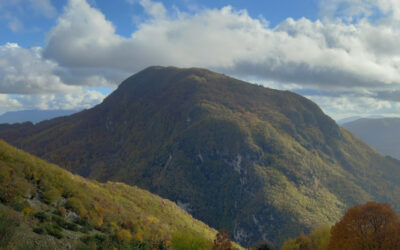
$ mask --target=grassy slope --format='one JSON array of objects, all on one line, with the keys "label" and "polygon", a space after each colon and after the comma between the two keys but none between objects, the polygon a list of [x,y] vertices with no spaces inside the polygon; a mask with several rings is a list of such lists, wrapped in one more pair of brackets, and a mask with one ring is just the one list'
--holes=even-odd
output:
[{"label": "grassy slope", "polygon": [[102,180],[116,180],[140,186],[169,199],[188,203],[194,216],[216,228],[227,227],[240,243],[249,244],[265,238],[279,245],[285,238],[296,236],[302,231],[306,232],[317,225],[333,223],[340,217],[346,207],[369,200],[390,202],[398,212],[400,207],[400,163],[384,157],[347,131],[339,127],[313,103],[307,99],[290,92],[273,90],[250,84],[205,70],[197,69],[150,68],[128,79],[99,106],[69,117],[56,119],[33,126],[28,124],[4,128],[0,136],[20,147],[82,175]]},{"label": "grassy slope", "polygon": [[[0,215],[21,222],[12,238],[0,235],[0,245],[4,243],[9,238],[10,246],[25,248],[36,243],[34,248],[53,249],[63,248],[68,245],[73,247],[83,243],[78,238],[98,233],[107,236],[126,228],[136,240],[144,242],[148,241],[155,242],[159,240],[169,242],[176,231],[185,233],[210,240],[214,238],[216,232],[201,222],[194,219],[174,203],[139,188],[113,182],[101,183],[87,180],[79,176],[74,175],[56,166],[8,145],[4,141],[0,141],[0,179],[2,190],[0,190]],[[73,211],[81,218],[87,217],[91,226],[88,232],[80,232],[76,230],[62,230],[63,238],[57,239],[48,235],[41,235],[32,232],[32,228],[40,227],[41,223],[35,218],[34,214],[41,211],[51,216],[56,211],[67,206],[67,213]],[[75,200],[75,205],[68,207],[69,200]],[[78,225],[79,230],[84,228]],[[68,220],[65,215],[63,219]]]}]

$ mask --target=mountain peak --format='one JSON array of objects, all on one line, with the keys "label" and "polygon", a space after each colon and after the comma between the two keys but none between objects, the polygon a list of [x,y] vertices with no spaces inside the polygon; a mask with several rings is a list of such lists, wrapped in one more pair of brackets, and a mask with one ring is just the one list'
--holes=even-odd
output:
[{"label": "mountain peak", "polygon": [[263,239],[268,239],[279,245],[285,239],[307,231],[317,225],[334,223],[340,217],[347,206],[373,199],[387,201],[400,208],[400,187],[398,183],[400,168],[398,162],[385,158],[348,132],[341,128],[314,103],[308,99],[291,92],[271,89],[249,83],[207,70],[195,68],[185,69],[155,66],[145,69],[122,82],[118,89],[106,98],[102,104],[72,116],[31,125],[16,127],[0,127],[0,136],[9,142],[81,175],[102,181],[114,180],[136,185],[184,205],[195,217],[208,223],[215,228],[228,228],[235,240],[245,245],[249,245]]}]

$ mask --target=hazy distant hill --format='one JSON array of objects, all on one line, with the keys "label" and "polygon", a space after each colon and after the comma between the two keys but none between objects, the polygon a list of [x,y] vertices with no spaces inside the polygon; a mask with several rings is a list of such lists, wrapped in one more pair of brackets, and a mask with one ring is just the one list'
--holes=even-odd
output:
[{"label": "hazy distant hill", "polygon": [[354,121],[359,119],[363,117],[357,116],[351,116],[353,117],[349,117],[338,120],[337,121],[338,124],[341,125],[345,123]]},{"label": "hazy distant hill", "polygon": [[99,180],[117,180],[144,188],[177,202],[196,217],[216,228],[227,227],[235,240],[246,245],[267,238],[279,246],[285,238],[307,231],[317,225],[333,223],[339,219],[348,206],[370,200],[390,202],[399,212],[400,204],[400,165],[398,161],[384,157],[345,129],[341,128],[313,102],[301,96],[288,91],[279,91],[254,85],[203,69],[182,69],[170,67],[150,67],[127,79],[98,106],[67,117],[58,118],[35,125],[27,124],[0,127],[0,136],[12,144],[82,175]]},{"label": "hazy distant hill", "polygon": [[125,249],[163,249],[152,247],[152,243],[157,246],[161,243],[170,245],[184,237],[186,242],[194,239],[211,247],[216,232],[203,223],[194,219],[174,203],[142,189],[115,182],[100,183],[84,179],[56,166],[8,145],[0,139],[0,249]]},{"label": "hazy distant hill", "polygon": [[1,115],[0,116],[0,123],[10,123],[8,124],[19,123],[28,122],[37,123],[44,120],[48,120],[57,117],[70,115],[79,111],[80,110],[23,110],[21,111],[17,111],[7,112]]},{"label": "hazy distant hill", "polygon": [[[340,125],[351,122],[355,121],[359,119],[360,119],[364,118],[360,116],[352,116],[350,117],[344,118],[337,121],[338,124]],[[378,118],[384,118],[383,116],[375,115],[372,116],[364,117],[365,118],[377,119]]]},{"label": "hazy distant hill", "polygon": [[400,118],[391,118],[373,119],[369,119],[363,118],[355,121],[343,124],[342,126],[349,130],[356,135],[383,154],[385,155],[389,155],[398,159],[400,159]]}]

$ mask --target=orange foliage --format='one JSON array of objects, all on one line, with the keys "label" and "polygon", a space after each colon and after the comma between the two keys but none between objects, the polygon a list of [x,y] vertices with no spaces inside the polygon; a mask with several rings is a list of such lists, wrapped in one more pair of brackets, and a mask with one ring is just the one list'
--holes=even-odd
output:
[{"label": "orange foliage", "polygon": [[216,238],[214,241],[213,248],[211,249],[216,250],[230,250],[232,249],[232,245],[230,240],[228,231],[226,229],[222,229],[217,233]]},{"label": "orange foliage", "polygon": [[391,209],[390,205],[385,203],[368,202],[364,205],[358,205],[349,209],[341,220],[332,227],[331,232],[331,236],[328,250],[345,249],[400,249],[400,220],[397,214]]}]

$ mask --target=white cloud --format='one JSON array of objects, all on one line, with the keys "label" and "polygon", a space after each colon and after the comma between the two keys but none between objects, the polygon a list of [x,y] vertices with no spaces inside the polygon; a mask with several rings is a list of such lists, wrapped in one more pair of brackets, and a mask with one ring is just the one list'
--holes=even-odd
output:
[{"label": "white cloud", "polygon": [[[335,89],[344,89],[356,87],[375,88],[398,88],[400,81],[400,52],[396,42],[400,37],[399,30],[395,27],[374,25],[365,21],[352,24],[329,20],[313,22],[304,18],[299,20],[288,19],[275,28],[268,27],[264,20],[250,17],[246,11],[237,11],[229,7],[218,9],[207,9],[192,15],[181,13],[173,18],[165,15],[163,4],[145,0],[139,1],[152,13],[152,8],[160,10],[154,12],[153,19],[138,25],[139,29],[128,38],[117,35],[113,26],[99,10],[93,8],[83,0],[71,0],[57,24],[48,35],[48,46],[44,50],[44,55],[68,67],[111,68],[133,73],[149,65],[171,65],[189,67],[194,66],[205,67],[244,77],[257,77],[261,79],[308,86]],[[382,46],[388,42],[390,46]]]},{"label": "white cloud", "polygon": [[148,14],[152,16],[154,18],[165,18],[167,11],[162,3],[158,2],[155,2],[151,0],[140,0],[140,2],[139,2]]},{"label": "white cloud", "polygon": [[24,95],[19,95],[14,98],[23,105],[24,109],[78,109],[89,108],[101,102],[105,97],[105,95],[99,92],[91,90],[83,89],[76,93],[50,94]]},{"label": "white cloud", "polygon": [[59,76],[55,75],[54,72],[58,68],[57,64],[51,61],[43,59],[41,56],[41,48],[35,47],[28,49],[21,48],[16,44],[8,43],[0,47],[0,93],[20,93],[24,94],[33,93],[46,93],[69,92],[74,92],[80,89],[74,86],[70,86],[63,83]]},{"label": "white cloud", "polygon": [[[326,96],[311,97],[330,112],[367,112],[374,107],[377,112],[393,112],[397,99],[393,96],[400,91],[400,18],[400,0],[320,0],[322,20],[311,21],[304,18],[297,20],[288,18],[276,27],[270,27],[263,17],[252,18],[245,10],[236,10],[229,6],[219,9],[201,9],[192,14],[175,9],[173,14],[160,2],[149,0],[126,0],[141,5],[150,18],[137,24],[137,30],[129,37],[124,37],[117,34],[113,23],[106,19],[101,11],[91,6],[84,0],[70,0],[55,25],[47,35],[47,42],[45,48],[17,49],[13,55],[10,48],[2,52],[6,59],[0,58],[0,79],[4,79],[0,86],[0,93],[53,93],[70,93],[81,90],[81,86],[114,86],[129,75],[151,65],[171,65],[183,67],[203,67],[247,79],[257,79],[261,82],[268,82],[270,86],[287,89],[300,88],[321,89],[349,93],[338,98]],[[44,10],[49,1],[42,1]],[[50,103],[48,96],[46,103]]]},{"label": "white cloud", "polygon": [[6,111],[12,111],[17,110],[23,108],[23,104],[21,103],[17,100],[6,94],[0,94],[0,113],[2,113]]},{"label": "white cloud", "polygon": [[45,94],[26,94],[18,95],[0,94],[0,113],[11,111],[21,110],[38,109],[44,110],[51,109],[83,109],[92,107],[100,102],[104,99],[106,95],[94,90],[82,89],[80,91],[73,93]]},{"label": "white cloud", "polygon": [[0,46],[0,93],[43,93],[66,92],[73,92],[78,90],[78,88],[73,86],[69,86],[63,83],[61,79],[53,73],[57,68],[57,64],[48,60],[43,59],[41,55],[41,48],[35,47],[28,49],[21,48],[18,44],[7,43],[7,44]]},{"label": "white cloud", "polygon": [[315,96],[317,95],[308,96],[306,97],[319,104],[323,111],[331,115],[335,119],[341,119],[346,117],[357,116],[369,116],[378,115],[391,116],[400,115],[398,111],[399,103],[385,100],[380,100],[373,97],[365,96],[361,96],[350,94],[346,94],[338,97],[324,96]]},{"label": "white cloud", "polygon": [[123,77],[117,72],[111,72],[107,74],[107,70],[100,72],[100,70],[97,71],[81,69],[71,69],[60,67],[56,62],[42,58],[42,48],[38,47],[34,47],[27,49],[21,47],[17,44],[13,43],[8,43],[4,45],[0,45],[0,93],[31,94],[56,93],[73,93],[81,91],[83,86],[115,86],[116,82],[112,82],[113,78],[118,77]]}]

